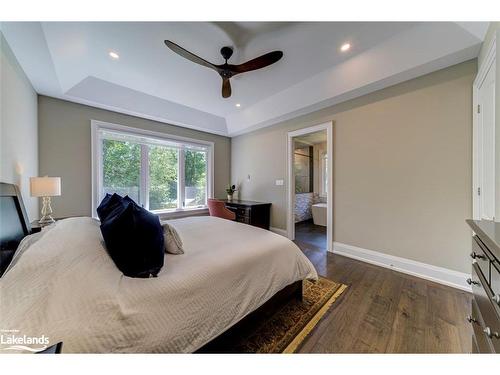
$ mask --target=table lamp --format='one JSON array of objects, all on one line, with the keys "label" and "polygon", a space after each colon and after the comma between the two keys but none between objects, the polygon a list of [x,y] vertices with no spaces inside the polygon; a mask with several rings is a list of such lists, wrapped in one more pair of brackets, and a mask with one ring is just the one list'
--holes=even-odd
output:
[{"label": "table lamp", "polygon": [[39,221],[39,225],[47,225],[56,222],[52,216],[51,199],[52,196],[61,196],[61,177],[45,177],[30,177],[30,191],[32,197],[42,197],[43,206],[41,212],[42,217]]}]

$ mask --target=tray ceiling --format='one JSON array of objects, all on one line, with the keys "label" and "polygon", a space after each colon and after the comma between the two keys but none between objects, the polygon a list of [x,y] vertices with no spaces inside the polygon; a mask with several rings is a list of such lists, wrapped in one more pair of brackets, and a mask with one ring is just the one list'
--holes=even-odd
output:
[{"label": "tray ceiling", "polygon": [[[334,104],[476,57],[489,23],[456,23],[450,22],[428,23],[352,22],[48,22],[4,22],[1,26],[2,32],[36,91],[41,94],[218,134],[234,136]],[[164,39],[169,39],[213,63],[224,63],[219,51],[222,46],[232,46],[235,52],[229,63],[237,64],[273,50],[282,50],[285,56],[277,63],[260,70],[239,75],[231,79],[233,95],[225,100],[220,95],[221,80],[216,72],[183,59],[165,47]],[[351,50],[343,53],[339,48],[346,42],[351,43]],[[119,55],[119,60],[109,57],[111,50]]]}]

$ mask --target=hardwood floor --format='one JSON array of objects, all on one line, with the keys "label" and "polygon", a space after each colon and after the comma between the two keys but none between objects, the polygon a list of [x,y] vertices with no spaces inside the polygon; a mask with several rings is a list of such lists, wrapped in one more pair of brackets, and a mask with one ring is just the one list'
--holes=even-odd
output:
[{"label": "hardwood floor", "polygon": [[299,351],[303,353],[470,353],[472,329],[465,318],[470,312],[471,294],[435,283],[330,253],[309,243],[296,240],[297,244],[316,267],[319,274],[333,280],[349,285],[347,289],[307,339]]},{"label": "hardwood floor", "polygon": [[327,241],[326,227],[324,226],[315,225],[312,219],[310,220],[303,221],[295,224],[295,237],[297,241],[313,246],[319,249],[326,249],[326,239]]}]

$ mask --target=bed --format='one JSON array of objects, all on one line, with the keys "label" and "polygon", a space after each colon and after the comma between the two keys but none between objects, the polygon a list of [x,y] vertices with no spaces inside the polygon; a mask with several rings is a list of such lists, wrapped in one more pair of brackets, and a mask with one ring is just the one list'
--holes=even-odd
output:
[{"label": "bed", "polygon": [[293,242],[269,231],[243,224],[213,217],[203,216],[168,221],[182,238],[185,255],[166,255],[164,266],[156,278],[142,279],[125,277],[116,267],[106,252],[97,221],[89,217],[71,218],[59,221],[39,233],[24,237],[0,281],[0,328],[18,330],[18,335],[47,336],[52,344],[63,340],[65,353],[184,353],[195,352],[252,313],[282,291],[304,279],[318,279],[314,267]]}]

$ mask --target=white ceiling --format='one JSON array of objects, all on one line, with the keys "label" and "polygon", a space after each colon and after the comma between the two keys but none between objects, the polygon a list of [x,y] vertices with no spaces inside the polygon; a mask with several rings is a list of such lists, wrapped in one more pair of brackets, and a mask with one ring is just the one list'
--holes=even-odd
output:
[{"label": "white ceiling", "polygon": [[[1,26],[2,32],[34,87],[38,93],[214,133],[233,136],[322,108],[454,64],[476,57],[489,23],[463,23],[315,22],[110,22],[4,22]],[[274,50],[283,50],[284,56],[279,62],[266,68],[236,76],[231,79],[233,94],[228,100],[221,97],[221,80],[216,72],[183,59],[165,47],[164,39],[170,39],[212,63],[224,63],[219,51],[225,45],[234,46],[235,52],[229,62],[237,64]],[[352,43],[351,50],[343,54],[339,49],[344,42]],[[108,51],[116,51],[120,56],[119,61],[108,57]]]}]

